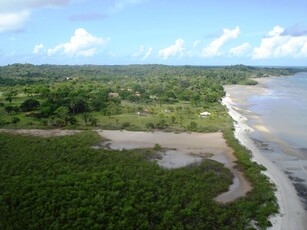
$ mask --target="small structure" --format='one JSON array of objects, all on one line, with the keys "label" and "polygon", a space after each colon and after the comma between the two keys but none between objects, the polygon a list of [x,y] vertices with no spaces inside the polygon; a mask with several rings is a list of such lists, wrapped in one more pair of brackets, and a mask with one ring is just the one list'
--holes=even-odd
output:
[{"label": "small structure", "polygon": [[206,111],[205,112],[201,112],[199,116],[201,118],[205,118],[211,115],[212,114]]}]

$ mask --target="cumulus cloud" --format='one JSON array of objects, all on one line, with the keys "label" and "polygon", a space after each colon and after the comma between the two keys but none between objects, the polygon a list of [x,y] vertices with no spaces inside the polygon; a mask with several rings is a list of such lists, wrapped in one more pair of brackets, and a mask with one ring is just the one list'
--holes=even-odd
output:
[{"label": "cumulus cloud", "polygon": [[186,42],[182,39],[177,39],[175,42],[175,44],[168,47],[159,51],[159,56],[160,56],[164,59],[166,59],[170,57],[170,56],[183,55],[184,49],[184,42]]},{"label": "cumulus cloud", "polygon": [[208,45],[203,49],[202,54],[203,57],[208,57],[219,56],[220,54],[220,49],[228,40],[237,38],[240,32],[240,28],[237,26],[236,28],[232,30],[228,29],[223,29],[223,34],[218,38],[214,40]]},{"label": "cumulus cloud", "polygon": [[109,39],[97,37],[91,34],[84,29],[80,28],[75,30],[74,34],[71,38],[69,42],[60,44],[54,47],[47,50],[47,53],[49,56],[57,54],[67,55],[74,56],[93,56],[97,51],[97,47],[104,45],[108,42]]},{"label": "cumulus cloud", "polygon": [[33,50],[33,54],[39,54],[43,48],[44,47],[43,44],[39,44],[35,46]]},{"label": "cumulus cloud", "polygon": [[30,18],[30,14],[28,10],[27,12],[26,10],[21,12],[15,13],[0,13],[0,32],[4,32],[8,31],[13,32],[19,31],[23,29],[25,24],[29,19]]},{"label": "cumulus cloud", "polygon": [[0,32],[14,32],[22,30],[31,16],[31,10],[37,8],[51,6],[59,6],[64,5],[70,2],[70,0],[0,0]]},{"label": "cumulus cloud", "polygon": [[307,41],[307,36],[295,36],[285,33],[285,29],[279,26],[275,26],[267,35],[267,36],[262,39],[260,46],[254,48],[252,55],[253,59],[265,59],[269,58],[292,57],[306,57],[307,55],[306,51]]},{"label": "cumulus cloud", "polygon": [[229,51],[229,55],[232,56],[242,56],[246,54],[247,52],[251,47],[251,45],[247,42],[241,45],[230,49]]},{"label": "cumulus cloud", "polygon": [[140,47],[139,51],[133,54],[132,53],[132,57],[139,58],[140,56],[142,60],[146,60],[151,54],[153,50],[152,48],[148,48],[146,49],[143,45],[141,46]]}]

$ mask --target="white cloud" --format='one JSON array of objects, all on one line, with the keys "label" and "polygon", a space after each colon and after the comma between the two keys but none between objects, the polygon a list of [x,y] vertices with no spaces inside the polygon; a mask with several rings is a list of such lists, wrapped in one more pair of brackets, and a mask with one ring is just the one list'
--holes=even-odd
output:
[{"label": "white cloud", "polygon": [[60,6],[68,4],[71,1],[69,0],[1,0],[0,3],[0,7],[1,11],[17,11],[26,9],[30,9],[43,7],[50,6]]},{"label": "white cloud", "polygon": [[39,44],[35,46],[33,50],[33,54],[39,54],[41,50],[41,48],[42,50],[44,46],[42,45],[44,44]]},{"label": "white cloud", "polygon": [[148,48],[148,49],[143,58],[141,59],[143,60],[147,59],[151,54],[153,50],[152,48]]},{"label": "white cloud", "polygon": [[91,48],[86,50],[80,51],[77,53],[78,58],[80,56],[88,57],[93,56],[97,53],[97,49],[95,48]]},{"label": "white cloud", "polygon": [[283,36],[285,29],[279,26],[275,26],[267,35],[266,37],[261,40],[261,44],[253,49],[252,58],[255,59],[279,58],[282,57],[307,57],[306,47],[307,41],[307,35],[300,36],[284,35]]},{"label": "white cloud", "polygon": [[80,28],[75,30],[74,34],[71,38],[69,42],[60,44],[56,46],[53,48],[48,49],[47,52],[49,56],[60,53],[61,54],[73,56],[93,56],[97,51],[97,47],[100,46],[104,45],[107,43],[109,39],[102,38],[98,37],[96,37],[88,32],[84,29]]},{"label": "white cloud", "polygon": [[182,55],[183,55],[184,47],[184,42],[186,42],[182,39],[177,39],[175,42],[175,44],[168,47],[159,51],[159,56],[160,56],[164,59],[166,59],[171,56]]},{"label": "white cloud", "polygon": [[31,15],[31,10],[37,8],[45,7],[50,6],[59,6],[64,5],[70,2],[70,0],[0,0],[0,33],[8,31],[13,32],[19,31],[23,29],[29,19]]},{"label": "white cloud", "polygon": [[0,32],[5,32],[7,31],[14,32],[22,30],[24,26],[29,19],[30,15],[30,12],[25,10],[26,11],[24,11],[17,13],[0,13]]},{"label": "white cloud", "polygon": [[194,40],[193,47],[194,48],[195,48],[202,42],[200,40],[196,40],[195,42]]},{"label": "white cloud", "polygon": [[132,57],[138,57],[142,55],[145,51],[145,47],[143,45],[141,46],[140,47],[139,51],[133,54],[132,53]]},{"label": "white cloud", "polygon": [[307,40],[301,50],[300,55],[305,56],[303,57],[307,57]]},{"label": "white cloud", "polygon": [[229,55],[232,56],[242,56],[247,53],[247,52],[251,47],[251,45],[247,42],[241,45],[230,49],[229,51]]},{"label": "white cloud", "polygon": [[284,29],[283,28],[279,26],[275,26],[268,34],[268,37],[275,37],[281,35],[284,31]]},{"label": "white cloud", "polygon": [[144,60],[148,58],[151,54],[153,50],[154,49],[150,48],[146,49],[143,45],[141,46],[140,47],[139,51],[133,54],[132,53],[132,57],[139,58],[137,57],[142,57],[142,60]]},{"label": "white cloud", "polygon": [[223,45],[226,42],[231,39],[233,39],[237,38],[240,32],[240,28],[237,26],[236,28],[232,30],[228,29],[223,29],[223,34],[218,38],[214,40],[208,45],[203,49],[202,54],[203,57],[208,57],[219,56],[220,54],[220,49]]}]

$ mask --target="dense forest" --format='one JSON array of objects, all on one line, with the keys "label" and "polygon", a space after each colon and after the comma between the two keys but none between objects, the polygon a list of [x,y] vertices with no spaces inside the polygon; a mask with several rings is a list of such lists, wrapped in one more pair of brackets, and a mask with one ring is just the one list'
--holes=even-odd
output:
[{"label": "dense forest", "polygon": [[[278,207],[274,193],[274,187],[261,172],[265,169],[250,160],[250,152],[239,144],[233,135],[233,125],[225,107],[220,102],[225,95],[223,84],[245,84],[252,85],[258,83],[252,78],[293,74],[303,69],[251,67],[242,65],[223,67],[144,65],[114,66],[68,66],[15,64],[0,67],[0,127],[8,129],[25,128],[58,128],[88,130],[96,128],[109,129],[183,131],[206,132],[221,131],[238,159],[237,166],[252,184],[253,189],[246,196],[227,204],[217,203],[213,198],[227,190],[232,181],[232,173],[221,164],[211,160],[205,160],[199,165],[194,165],[172,170],[163,169],[154,161],[156,154],[154,149],[125,150],[119,151],[90,148],[100,140],[96,133],[89,131],[84,131],[74,136],[43,138],[0,133],[0,229],[147,229],[264,229],[272,224],[267,219],[272,214],[277,213]],[[211,115],[204,118],[199,115],[206,110]]]},{"label": "dense forest", "polygon": [[271,190],[271,185],[266,181],[265,176],[259,174],[261,168],[246,162],[244,167],[249,167],[250,175],[254,174],[255,188],[248,196],[228,204],[223,204],[213,201],[214,197],[227,189],[232,180],[232,173],[220,163],[206,159],[199,165],[170,170],[161,168],[154,160],[156,154],[152,149],[128,150],[120,151],[95,149],[89,147],[99,141],[99,137],[92,132],[87,131],[73,136],[46,138],[23,136],[8,134],[0,134],[0,144],[1,148],[0,161],[0,219],[1,229],[176,229],[251,229],[255,224],[262,228],[268,226],[267,217],[270,213],[277,211],[274,195]]},{"label": "dense forest", "polygon": [[212,66],[178,66],[156,65],[121,65],[114,66],[84,65],[73,66],[65,65],[38,65],[40,66],[29,64],[15,64],[11,65],[0,67],[0,86],[24,85],[43,82],[52,82],[64,80],[67,78],[84,78],[88,80],[98,80],[106,82],[110,80],[119,79],[127,77],[166,77],[170,76],[187,77],[201,76],[213,80],[222,84],[232,84],[243,83],[248,78],[255,77],[286,75],[303,70],[296,68],[279,68],[255,67],[240,65],[220,67]]}]

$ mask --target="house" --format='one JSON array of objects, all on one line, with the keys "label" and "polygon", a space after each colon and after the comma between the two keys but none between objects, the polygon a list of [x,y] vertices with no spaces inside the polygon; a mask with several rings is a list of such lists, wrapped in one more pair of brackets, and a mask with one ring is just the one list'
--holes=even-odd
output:
[{"label": "house", "polygon": [[201,118],[205,118],[211,115],[212,114],[206,111],[205,112],[201,112],[199,116]]}]

